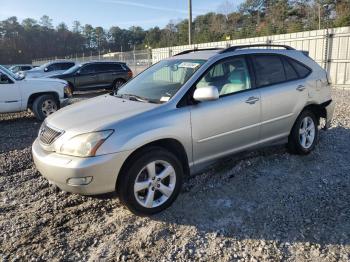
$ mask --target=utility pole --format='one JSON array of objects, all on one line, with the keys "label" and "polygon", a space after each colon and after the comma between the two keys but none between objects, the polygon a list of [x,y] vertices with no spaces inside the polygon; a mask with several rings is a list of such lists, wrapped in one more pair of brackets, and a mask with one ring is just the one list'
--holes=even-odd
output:
[{"label": "utility pole", "polygon": [[192,0],[188,0],[188,9],[189,13],[188,26],[188,40],[190,46],[192,43]]}]

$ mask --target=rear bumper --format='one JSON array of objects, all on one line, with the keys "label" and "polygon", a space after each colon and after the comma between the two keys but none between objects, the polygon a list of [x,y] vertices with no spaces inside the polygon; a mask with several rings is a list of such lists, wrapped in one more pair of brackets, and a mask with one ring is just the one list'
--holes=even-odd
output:
[{"label": "rear bumper", "polygon": [[[38,140],[35,140],[32,149],[33,158],[37,169],[44,177],[64,191],[87,195],[93,195],[114,192],[118,175],[124,162],[129,155],[128,151],[111,154],[100,156],[85,158],[76,157],[63,155],[52,152],[48,152],[42,149]],[[72,179],[88,178],[92,181],[85,185],[72,185],[68,182]]]},{"label": "rear bumper", "polygon": [[327,129],[331,126],[331,122],[333,117],[335,106],[335,102],[331,100],[327,102],[326,103],[325,107],[327,115],[326,118],[326,122],[325,129]]}]

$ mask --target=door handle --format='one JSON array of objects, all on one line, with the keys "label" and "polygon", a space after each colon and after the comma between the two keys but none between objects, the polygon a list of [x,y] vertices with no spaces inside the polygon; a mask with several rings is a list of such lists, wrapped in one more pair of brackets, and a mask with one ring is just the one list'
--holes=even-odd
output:
[{"label": "door handle", "polygon": [[249,104],[255,104],[258,100],[259,102],[259,98],[257,97],[251,96],[253,97],[249,97],[245,102]]},{"label": "door handle", "polygon": [[295,89],[301,92],[307,88],[303,85],[300,85]]}]

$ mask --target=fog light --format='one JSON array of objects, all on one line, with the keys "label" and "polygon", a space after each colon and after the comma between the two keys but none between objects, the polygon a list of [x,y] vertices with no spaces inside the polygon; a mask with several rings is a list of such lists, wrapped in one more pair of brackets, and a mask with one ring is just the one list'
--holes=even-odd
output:
[{"label": "fog light", "polygon": [[90,184],[93,178],[94,177],[82,177],[78,178],[71,178],[67,180],[67,184],[73,186],[77,186],[86,185]]}]

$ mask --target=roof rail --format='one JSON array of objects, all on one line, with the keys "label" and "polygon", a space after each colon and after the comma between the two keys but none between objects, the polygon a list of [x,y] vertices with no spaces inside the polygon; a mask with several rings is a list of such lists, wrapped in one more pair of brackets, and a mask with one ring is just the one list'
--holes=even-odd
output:
[{"label": "roof rail", "polygon": [[295,50],[295,49],[289,46],[285,45],[281,45],[275,44],[277,45],[269,44],[253,44],[251,45],[240,45],[234,46],[227,48],[220,52],[221,53],[231,52],[236,50],[239,49],[254,47],[267,47],[265,48],[278,47],[285,48],[287,50]]},{"label": "roof rail", "polygon": [[198,49],[196,46],[195,48],[186,50],[172,56],[176,56],[185,54],[198,51],[204,51],[219,50],[223,50],[223,48],[206,48]]}]

